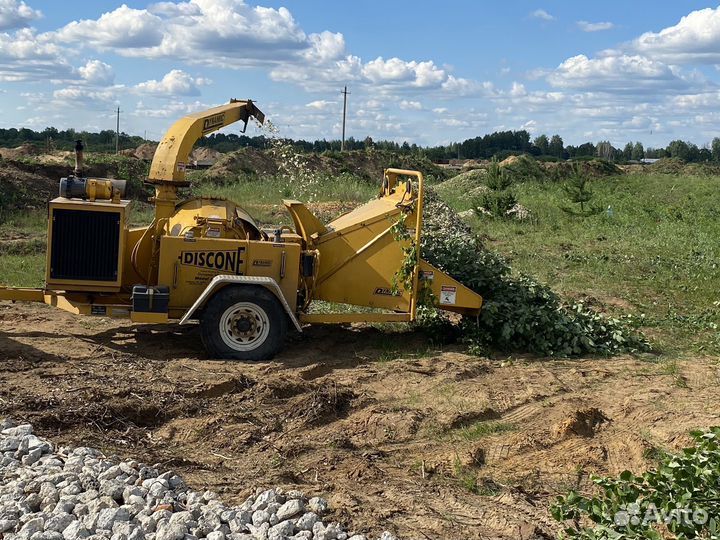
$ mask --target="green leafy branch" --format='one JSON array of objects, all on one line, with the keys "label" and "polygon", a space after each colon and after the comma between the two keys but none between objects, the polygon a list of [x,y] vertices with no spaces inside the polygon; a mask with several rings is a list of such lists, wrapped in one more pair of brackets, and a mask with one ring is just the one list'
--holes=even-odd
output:
[{"label": "green leafy branch", "polygon": [[566,524],[563,537],[575,540],[654,539],[672,538],[682,540],[699,538],[713,540],[720,540],[720,428],[715,427],[706,432],[693,432],[694,446],[684,449],[680,454],[663,454],[658,467],[638,476],[626,470],[618,478],[594,477],[593,481],[600,490],[599,495],[588,497],[573,492],[558,498],[551,510],[553,518]]}]

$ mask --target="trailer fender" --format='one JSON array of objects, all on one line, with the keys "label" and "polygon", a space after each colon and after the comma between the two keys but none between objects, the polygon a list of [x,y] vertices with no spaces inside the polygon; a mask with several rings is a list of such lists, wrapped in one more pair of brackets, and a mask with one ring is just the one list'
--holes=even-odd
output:
[{"label": "trailer fender", "polygon": [[298,332],[302,332],[302,328],[296,316],[290,308],[277,282],[272,277],[254,276],[218,275],[213,278],[203,292],[180,320],[179,324],[186,324],[197,310],[205,305],[205,304],[215,292],[228,285],[255,285],[264,287],[274,294],[279,301]]}]

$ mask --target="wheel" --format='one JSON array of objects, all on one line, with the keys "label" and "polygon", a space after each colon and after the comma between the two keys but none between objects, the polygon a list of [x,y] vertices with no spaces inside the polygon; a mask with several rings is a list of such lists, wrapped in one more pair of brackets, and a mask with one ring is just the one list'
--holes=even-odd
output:
[{"label": "wheel", "polygon": [[216,357],[229,359],[259,361],[271,359],[282,348],[287,331],[288,318],[278,299],[269,291],[263,287],[251,286],[228,286],[216,293],[209,301],[200,321],[202,341],[208,353]]}]

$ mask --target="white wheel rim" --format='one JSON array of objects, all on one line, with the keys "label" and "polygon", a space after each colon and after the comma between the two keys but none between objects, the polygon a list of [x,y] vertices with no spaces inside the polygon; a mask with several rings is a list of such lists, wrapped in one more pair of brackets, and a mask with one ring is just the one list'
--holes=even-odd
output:
[{"label": "white wheel rim", "polygon": [[265,311],[255,304],[248,302],[240,302],[231,306],[225,311],[220,319],[219,328],[221,336],[226,345],[237,351],[251,351],[262,345],[268,337],[270,329],[270,321]]}]

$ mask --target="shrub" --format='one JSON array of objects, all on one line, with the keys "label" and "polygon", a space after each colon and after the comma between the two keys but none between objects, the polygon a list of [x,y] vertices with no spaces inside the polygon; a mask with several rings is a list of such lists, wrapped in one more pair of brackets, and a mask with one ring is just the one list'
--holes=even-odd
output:
[{"label": "shrub", "polygon": [[477,214],[485,213],[494,217],[503,218],[508,217],[508,211],[512,209],[517,203],[517,199],[511,191],[508,190],[504,191],[492,191],[487,193],[483,193],[473,204],[473,208]]},{"label": "shrub", "polygon": [[618,478],[594,477],[593,481],[600,491],[596,496],[586,497],[573,492],[558,498],[551,511],[556,520],[567,523],[563,537],[574,539],[655,539],[668,538],[667,531],[678,540],[701,538],[720,539],[720,428],[715,427],[706,432],[694,432],[694,446],[685,449],[679,454],[664,454],[658,467],[638,476],[626,470]]}]

